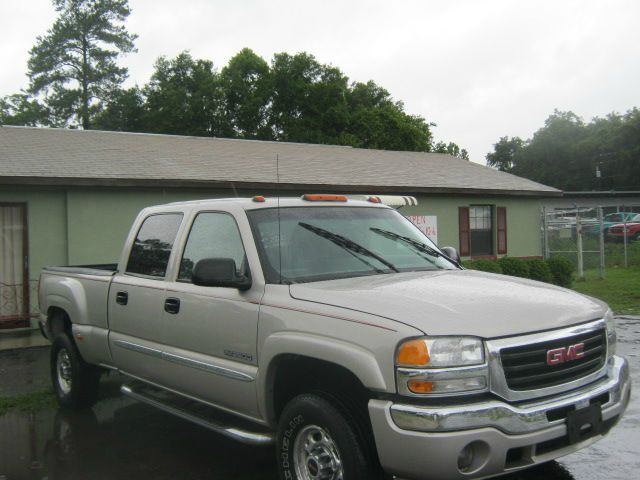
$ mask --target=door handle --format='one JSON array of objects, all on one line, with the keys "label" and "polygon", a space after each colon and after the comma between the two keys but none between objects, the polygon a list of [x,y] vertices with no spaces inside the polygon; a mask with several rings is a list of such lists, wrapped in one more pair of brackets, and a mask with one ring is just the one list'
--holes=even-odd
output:
[{"label": "door handle", "polygon": [[164,310],[168,313],[172,314],[176,314],[179,312],[180,308],[180,299],[171,297],[165,300],[164,306]]},{"label": "door handle", "polygon": [[117,292],[116,297],[116,303],[122,305],[127,305],[128,301],[128,294],[129,293],[120,291],[121,292]]}]

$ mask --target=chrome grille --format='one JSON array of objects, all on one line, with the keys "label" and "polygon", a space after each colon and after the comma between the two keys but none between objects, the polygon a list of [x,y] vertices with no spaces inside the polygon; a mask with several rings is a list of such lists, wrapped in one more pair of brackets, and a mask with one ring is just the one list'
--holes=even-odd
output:
[{"label": "chrome grille", "polygon": [[[565,384],[589,375],[601,369],[606,362],[606,332],[604,328],[575,335],[542,342],[500,349],[500,359],[508,388],[517,391],[540,389]],[[580,358],[554,365],[547,365],[547,351],[555,349],[563,348],[584,342],[584,355]]]}]

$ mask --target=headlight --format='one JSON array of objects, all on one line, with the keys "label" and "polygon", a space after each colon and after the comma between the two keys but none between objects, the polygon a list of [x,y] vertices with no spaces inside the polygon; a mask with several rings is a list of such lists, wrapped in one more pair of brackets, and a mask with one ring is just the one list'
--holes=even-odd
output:
[{"label": "headlight", "polygon": [[485,359],[483,342],[477,337],[442,337],[427,337],[409,340],[399,346],[396,357],[396,375],[399,393],[412,396],[423,395],[439,395],[473,393],[477,393],[488,390],[488,369]]},{"label": "headlight", "polygon": [[607,340],[607,346],[608,358],[611,358],[616,352],[617,335],[615,325],[615,320],[613,316],[613,313],[610,308],[605,315],[606,324]]},{"label": "headlight", "polygon": [[410,340],[399,347],[396,359],[397,366],[435,368],[452,367],[476,365],[484,363],[484,350],[482,341],[474,337],[446,337],[430,337]]}]

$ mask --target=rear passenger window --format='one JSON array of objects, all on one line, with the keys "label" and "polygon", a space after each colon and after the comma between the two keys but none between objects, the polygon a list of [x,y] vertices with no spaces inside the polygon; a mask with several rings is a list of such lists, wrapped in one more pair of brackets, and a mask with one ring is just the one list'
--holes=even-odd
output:
[{"label": "rear passenger window", "polygon": [[234,260],[239,274],[243,272],[246,267],[245,254],[239,230],[234,218],[230,214],[224,213],[205,212],[198,214],[193,223],[185,248],[179,271],[178,280],[191,282],[193,268],[198,261],[207,258],[230,258]]},{"label": "rear passenger window", "polygon": [[131,251],[126,270],[127,273],[140,274],[155,277],[164,277],[173,245],[182,219],[182,214],[159,214],[147,217],[142,224]]}]

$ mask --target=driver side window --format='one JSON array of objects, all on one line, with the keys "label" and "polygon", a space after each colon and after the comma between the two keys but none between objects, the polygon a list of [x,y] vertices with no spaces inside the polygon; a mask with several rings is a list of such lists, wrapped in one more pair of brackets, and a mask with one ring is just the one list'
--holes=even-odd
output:
[{"label": "driver side window", "polygon": [[230,258],[234,260],[239,274],[245,269],[245,253],[239,230],[234,218],[229,213],[205,212],[197,215],[192,225],[183,253],[178,276],[178,281],[191,282],[193,269],[196,263],[205,258]]}]

